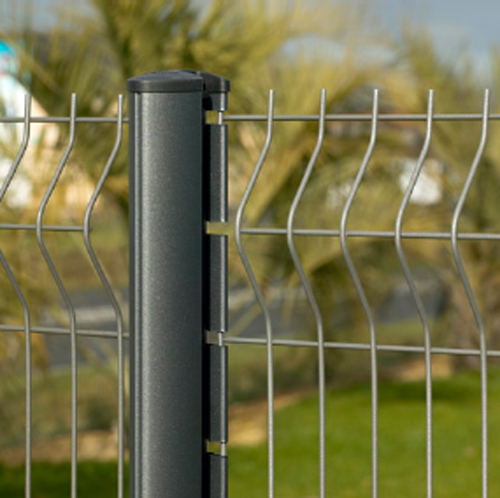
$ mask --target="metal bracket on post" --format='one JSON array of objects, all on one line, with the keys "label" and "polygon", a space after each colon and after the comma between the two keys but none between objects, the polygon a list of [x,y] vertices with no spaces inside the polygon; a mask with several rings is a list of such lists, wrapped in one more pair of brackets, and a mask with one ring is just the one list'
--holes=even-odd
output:
[{"label": "metal bracket on post", "polygon": [[[228,156],[215,145],[226,142],[213,131],[207,131],[204,116],[206,110],[225,110],[229,81],[213,75],[191,71],[160,71],[129,79],[130,105],[130,276],[131,295],[130,312],[131,340],[130,344],[131,462],[131,497],[181,496],[187,498],[225,496],[226,482],[216,475],[227,475],[224,457],[206,455],[205,447],[210,435],[206,431],[207,406],[216,406],[204,390],[207,380],[207,351],[204,331],[217,325],[219,333],[226,329],[226,309],[219,308],[227,289],[226,242],[206,240],[204,224],[218,208],[206,208],[228,202],[207,193],[207,168],[211,168],[207,155]],[[221,376],[210,382],[211,390],[225,392],[225,354],[217,360]],[[225,189],[224,171],[217,187],[219,194]],[[225,405],[225,394],[220,394],[218,406]],[[218,306],[208,304],[216,295]]]},{"label": "metal bracket on post", "polygon": [[[221,443],[220,453],[207,453],[205,469],[208,474],[206,480],[208,486],[206,491],[209,498],[227,498],[227,464],[226,447],[228,431],[227,392],[227,346],[223,345],[222,335],[228,329],[228,275],[228,242],[227,235],[205,234],[204,293],[204,327],[207,332],[216,332],[219,336],[218,344],[205,344],[205,377],[206,395],[204,425],[205,437],[208,441]],[[227,125],[222,123],[222,118],[216,123],[205,123],[203,133],[204,208],[204,217],[206,222],[227,222],[228,201],[227,196],[228,159],[227,152]],[[227,108],[229,81],[207,73],[198,72],[204,81],[203,111],[216,111],[220,119]]]}]

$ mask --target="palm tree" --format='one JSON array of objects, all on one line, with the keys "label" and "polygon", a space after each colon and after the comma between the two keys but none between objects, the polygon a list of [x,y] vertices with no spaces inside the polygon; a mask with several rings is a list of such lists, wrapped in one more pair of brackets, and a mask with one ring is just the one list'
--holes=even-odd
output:
[{"label": "palm tree", "polygon": [[[269,87],[277,89],[276,113],[318,114],[320,87],[327,88],[327,112],[370,112],[373,85],[382,86],[382,107],[392,111],[425,112],[427,95],[421,88],[436,88],[438,111],[452,110],[459,101],[464,111],[476,109],[472,102],[481,99],[468,67],[459,71],[442,63],[428,38],[407,35],[402,43],[404,64],[389,68],[378,62],[368,62],[358,50],[363,16],[341,3],[308,7],[306,3],[295,2],[292,8],[284,2],[235,2],[214,0],[203,11],[186,1],[93,0],[93,16],[70,16],[47,38],[27,27],[22,34],[23,70],[32,73],[31,92],[50,115],[65,115],[70,93],[77,92],[79,115],[110,116],[116,112],[116,94],[124,92],[127,78],[149,71],[160,69],[196,68],[223,75],[231,80],[230,112],[235,113],[265,113]],[[343,205],[369,141],[369,124],[363,125],[329,122],[320,155],[298,211],[295,225],[323,229],[338,229]],[[247,227],[271,224],[285,227],[290,204],[316,142],[318,122],[277,123],[272,148],[245,214]],[[374,212],[378,228],[391,230],[402,198],[395,158],[418,155],[424,131],[420,127],[380,125],[376,148],[349,220],[349,229],[374,229]],[[317,237],[296,240],[306,273],[313,282],[325,316],[331,317],[330,330],[338,324],[340,309],[347,324],[364,319],[337,239]],[[386,252],[387,242],[353,237],[348,244],[367,284],[374,279],[378,284],[368,289],[372,306],[380,303],[393,284],[395,272],[394,255]],[[235,208],[265,139],[263,124],[231,123],[231,199]],[[255,269],[265,290],[278,281],[292,287],[300,284],[291,260],[282,256],[288,253],[285,237],[248,238],[248,252],[258,251],[263,257],[255,258]],[[115,127],[81,127],[74,155],[76,167],[94,183],[114,140]],[[467,123],[437,125],[431,155],[446,165],[458,164],[464,157],[472,157],[476,146]],[[446,213],[461,182],[456,175],[441,175],[449,193],[434,207],[412,206],[405,229],[437,229],[446,225]],[[105,196],[126,217],[128,205],[126,143],[108,179]],[[441,261],[441,251],[414,244],[407,251],[419,260]],[[236,281],[246,278],[237,263],[231,271]],[[311,48],[319,36],[325,49]],[[337,285],[330,284],[332,273]]]},{"label": "palm tree", "polygon": [[[350,10],[339,6],[331,8],[325,3],[313,8],[299,2],[291,6],[284,2],[231,2],[227,0],[214,0],[203,10],[184,0],[113,1],[93,0],[93,16],[75,15],[64,20],[49,36],[41,35],[29,26],[20,34],[16,33],[12,38],[24,55],[21,70],[32,73],[30,92],[52,116],[68,114],[67,102],[71,93],[78,93],[78,113],[82,115],[107,116],[115,113],[117,94],[125,92],[127,78],[150,71],[162,69],[194,68],[222,75],[233,81],[232,110],[245,112],[255,108],[255,84],[268,63],[278,64],[278,59],[283,57],[289,42],[310,34],[319,35],[335,39],[349,36],[339,21],[333,22],[327,20],[338,19]],[[77,146],[78,155],[85,165],[99,164],[108,151],[114,131],[89,127],[81,132]],[[122,154],[117,160],[107,187],[107,194],[127,212],[126,155]]]},{"label": "palm tree", "polygon": [[[394,102],[400,102],[406,112],[421,112],[425,107],[425,89],[432,88],[436,91],[436,113],[483,113],[483,83],[475,74],[472,62],[466,53],[458,54],[453,61],[441,58],[429,35],[407,28],[400,46],[399,56],[404,63],[404,70],[399,72],[400,78],[388,83]],[[444,166],[440,176],[442,188],[442,200],[436,208],[436,215],[428,220],[426,227],[430,230],[449,232],[453,213],[478,147],[480,139],[480,122],[467,122],[462,120],[435,123],[430,155]],[[460,282],[452,256],[449,241],[441,244],[421,244],[412,246],[422,264],[433,266],[446,291],[447,298],[445,327],[449,343],[460,348],[478,348],[479,340],[476,323],[463,287]],[[460,242],[461,255],[489,333],[489,348],[498,344],[500,334],[498,308],[498,249],[493,242]],[[495,194],[498,177],[499,151],[496,138],[498,132],[495,126],[490,126],[488,145],[481,159],[477,173],[460,219],[459,231],[485,233],[497,230]],[[475,357],[456,357],[455,365],[478,365]],[[498,76],[493,84],[498,87]]]}]

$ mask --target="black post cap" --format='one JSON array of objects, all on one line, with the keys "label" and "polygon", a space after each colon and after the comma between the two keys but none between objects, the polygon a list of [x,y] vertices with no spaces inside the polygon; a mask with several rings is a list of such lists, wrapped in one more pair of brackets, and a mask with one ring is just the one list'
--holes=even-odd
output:
[{"label": "black post cap", "polygon": [[229,92],[230,84],[229,80],[207,72],[194,70],[169,70],[167,71],[157,71],[148,73],[135,77],[129,79],[127,86],[129,92],[142,93],[169,93],[192,92],[202,91],[204,94],[221,93]]},{"label": "black post cap", "polygon": [[226,79],[215,74],[203,71],[195,70],[184,70],[184,72],[200,76],[203,80],[204,87],[203,88],[205,94],[218,93],[226,93],[230,91],[230,81]]}]

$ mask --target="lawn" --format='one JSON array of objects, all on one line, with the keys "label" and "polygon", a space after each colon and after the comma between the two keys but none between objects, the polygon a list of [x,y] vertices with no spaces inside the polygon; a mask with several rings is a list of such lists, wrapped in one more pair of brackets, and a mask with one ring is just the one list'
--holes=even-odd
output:
[{"label": "lawn", "polygon": [[[117,495],[117,463],[107,463],[81,462],[78,467],[78,498],[110,498]],[[32,498],[67,498],[70,494],[70,463],[55,464],[47,463],[34,463],[32,471]],[[0,465],[0,497],[5,498],[18,498],[24,496],[24,468],[20,467],[13,468]],[[126,490],[128,495],[128,469],[127,469],[125,482]]]},{"label": "lawn", "polygon": [[[434,486],[436,498],[480,496],[480,378],[475,372],[434,381]],[[425,496],[425,401],[424,382],[381,382],[379,403],[380,433],[379,461],[380,465],[380,497],[404,496],[408,498]],[[327,495],[342,498],[362,498],[371,496],[370,391],[367,385],[328,391],[326,403],[327,425]],[[301,498],[318,496],[318,447],[317,396],[312,393],[276,413],[276,497]],[[264,442],[254,446],[229,446],[229,482],[230,496],[239,498],[267,496],[267,447]],[[79,496],[96,498],[116,496],[116,463],[82,463],[79,467]],[[490,372],[489,386],[490,396],[490,496],[500,495],[500,438],[500,430],[496,421],[500,420],[500,371]],[[33,498],[69,496],[69,464],[48,464],[34,463]],[[22,496],[24,474],[22,469],[2,466],[0,470],[0,497],[5,498]]]},{"label": "lawn", "polygon": [[[452,379],[434,381],[434,486],[436,498],[480,496],[481,483],[480,442],[480,383],[478,374],[461,374]],[[404,496],[408,498],[425,496],[426,477],[425,468],[425,395],[423,382],[405,383],[381,383],[379,405],[379,482],[380,497]],[[370,392],[368,386],[329,392],[326,402],[327,428],[327,495],[342,498],[367,498],[371,496]],[[294,405],[276,413],[275,456],[276,496],[291,498],[318,497],[318,442],[317,395],[310,395]],[[267,445],[261,444],[254,447],[229,447],[230,469],[229,495],[240,498],[267,496]],[[500,420],[500,375],[496,372],[490,377],[490,496],[500,496],[500,430],[496,421]]]}]

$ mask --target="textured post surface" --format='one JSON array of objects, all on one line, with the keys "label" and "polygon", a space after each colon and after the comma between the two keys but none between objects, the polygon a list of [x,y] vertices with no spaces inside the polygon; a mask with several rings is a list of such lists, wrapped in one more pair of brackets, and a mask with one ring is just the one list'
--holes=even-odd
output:
[{"label": "textured post surface", "polygon": [[202,167],[202,102],[203,78],[181,70],[149,74],[129,80],[130,103],[131,211],[130,215],[131,235],[131,389],[131,494],[134,498],[167,497],[198,498],[202,496],[203,443],[202,428],[202,360],[203,338],[202,307],[202,248],[203,244]]}]

